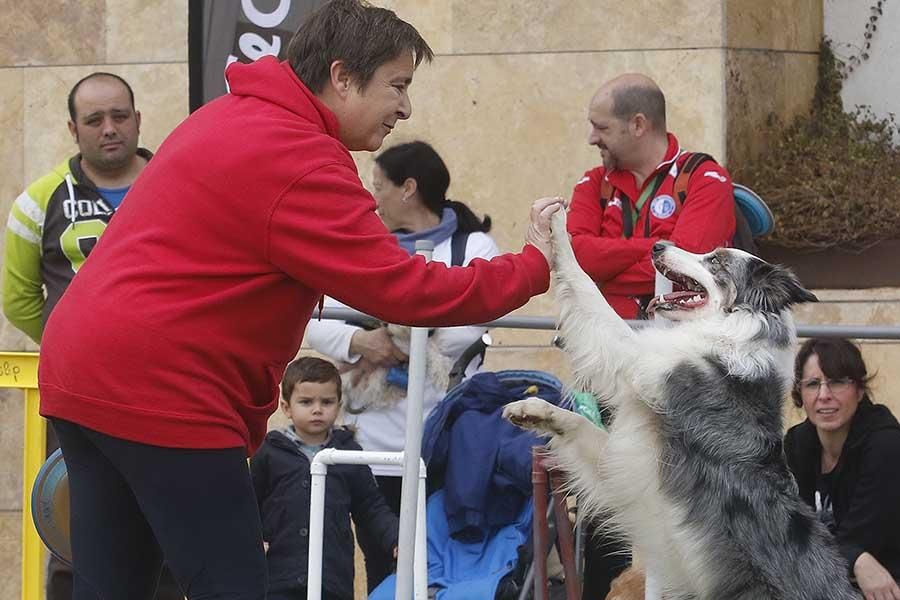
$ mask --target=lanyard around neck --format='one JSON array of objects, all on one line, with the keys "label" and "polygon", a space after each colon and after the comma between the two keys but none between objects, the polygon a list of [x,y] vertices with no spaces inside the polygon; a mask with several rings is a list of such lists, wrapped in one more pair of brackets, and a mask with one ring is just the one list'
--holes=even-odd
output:
[{"label": "lanyard around neck", "polygon": [[[625,196],[623,204],[623,236],[629,239],[632,235],[634,224],[638,221],[640,213],[647,200],[655,196],[662,184],[667,174],[664,169],[658,173],[650,184],[646,186],[633,207]],[[646,223],[645,237],[649,235],[649,217]],[[624,208],[627,204],[627,209]]]}]

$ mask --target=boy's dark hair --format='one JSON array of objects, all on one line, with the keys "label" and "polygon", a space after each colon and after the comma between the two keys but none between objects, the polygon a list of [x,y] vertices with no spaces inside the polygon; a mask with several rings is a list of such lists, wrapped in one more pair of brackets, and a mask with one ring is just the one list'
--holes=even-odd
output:
[{"label": "boy's dark hair", "polygon": [[129,95],[132,110],[135,110],[134,94],[130,85],[121,76],[106,72],[94,72],[80,79],[72,88],[69,93],[67,102],[69,114],[72,122],[76,122],[76,116],[75,103],[74,99],[77,91],[83,83],[91,79],[101,77],[111,78],[121,83],[126,89]]},{"label": "boy's dark hair", "polygon": [[289,41],[286,58],[301,81],[315,94],[321,93],[330,77],[330,69],[333,62],[339,60],[343,61],[358,88],[362,89],[371,79],[376,69],[383,64],[397,58],[403,51],[412,51],[416,68],[423,59],[429,62],[433,59],[433,51],[413,26],[399,18],[392,10],[372,6],[362,0],[331,0],[308,17]]},{"label": "boy's dark hair", "polygon": [[826,377],[830,379],[848,379],[854,381],[863,392],[863,400],[870,400],[871,392],[869,385],[872,377],[868,375],[866,365],[859,349],[852,341],[842,338],[812,338],[805,341],[798,352],[795,360],[794,373],[795,384],[790,392],[794,405],[799,408],[803,406],[799,385],[802,376],[803,368],[811,355],[815,354],[818,358],[820,368]]},{"label": "boy's dark hair", "polygon": [[295,360],[288,365],[284,373],[281,384],[281,396],[286,403],[290,403],[290,398],[296,384],[304,382],[312,382],[321,383],[334,382],[336,389],[338,402],[340,402],[342,390],[340,375],[337,369],[331,362],[315,357],[302,357]]},{"label": "boy's dark hair", "polygon": [[410,178],[416,181],[418,193],[427,208],[440,218],[444,208],[452,208],[456,214],[458,222],[458,230],[465,233],[476,231],[488,232],[492,226],[490,216],[485,216],[483,220],[479,219],[469,207],[462,202],[446,199],[446,193],[450,183],[450,174],[443,160],[432,146],[421,140],[392,146],[377,156],[374,160],[388,179],[398,186]]}]

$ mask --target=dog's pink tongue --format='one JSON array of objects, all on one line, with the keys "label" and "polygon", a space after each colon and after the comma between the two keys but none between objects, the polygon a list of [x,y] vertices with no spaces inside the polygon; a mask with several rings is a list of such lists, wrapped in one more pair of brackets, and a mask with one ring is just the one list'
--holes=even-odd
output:
[{"label": "dog's pink tongue", "polygon": [[703,305],[706,301],[706,295],[699,292],[684,290],[686,291],[678,291],[652,298],[647,307],[647,312],[652,314],[656,310],[659,305],[675,305],[686,308],[694,308]]},{"label": "dog's pink tongue", "polygon": [[[693,291],[676,291],[662,296],[662,300],[667,303],[680,301],[681,304],[689,305],[696,305],[701,303],[705,298],[701,293]],[[696,297],[701,300],[692,302],[688,301],[681,301],[681,299]]]}]

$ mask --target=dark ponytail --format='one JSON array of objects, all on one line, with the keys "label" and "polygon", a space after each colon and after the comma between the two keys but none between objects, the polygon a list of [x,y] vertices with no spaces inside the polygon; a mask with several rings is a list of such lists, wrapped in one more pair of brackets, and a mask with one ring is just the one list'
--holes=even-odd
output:
[{"label": "dark ponytail", "polygon": [[473,232],[489,232],[491,228],[492,224],[491,218],[486,214],[483,219],[479,219],[477,215],[464,203],[457,201],[447,199],[447,205],[456,212],[458,223],[457,230],[464,233]]},{"label": "dark ponytail", "polygon": [[458,232],[488,232],[491,227],[491,218],[486,215],[483,220],[478,218],[468,206],[461,202],[447,199],[446,193],[450,183],[450,174],[444,162],[432,146],[422,141],[415,141],[391,147],[376,157],[375,161],[388,179],[398,186],[410,178],[416,181],[418,193],[429,210],[440,217],[444,208],[451,208],[456,214],[458,222]]}]

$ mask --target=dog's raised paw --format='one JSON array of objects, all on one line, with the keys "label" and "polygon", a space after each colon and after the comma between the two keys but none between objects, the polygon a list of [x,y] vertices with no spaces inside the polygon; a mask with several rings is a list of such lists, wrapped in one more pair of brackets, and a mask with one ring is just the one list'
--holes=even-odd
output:
[{"label": "dog's raised paw", "polygon": [[545,435],[551,435],[561,433],[560,428],[555,424],[554,413],[560,409],[537,397],[532,397],[527,399],[513,402],[505,405],[502,416],[515,425]]},{"label": "dog's raised paw", "polygon": [[561,208],[551,215],[551,231],[555,233],[567,234],[567,211],[565,208]]}]

